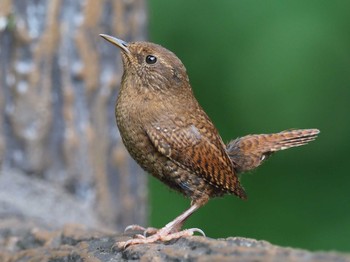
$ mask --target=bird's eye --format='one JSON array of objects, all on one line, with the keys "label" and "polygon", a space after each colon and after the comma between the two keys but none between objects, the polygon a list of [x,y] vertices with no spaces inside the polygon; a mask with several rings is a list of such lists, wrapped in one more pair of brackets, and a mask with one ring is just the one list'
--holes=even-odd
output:
[{"label": "bird's eye", "polygon": [[151,55],[147,55],[146,58],[146,63],[149,64],[155,64],[157,62],[157,58],[155,56]]}]

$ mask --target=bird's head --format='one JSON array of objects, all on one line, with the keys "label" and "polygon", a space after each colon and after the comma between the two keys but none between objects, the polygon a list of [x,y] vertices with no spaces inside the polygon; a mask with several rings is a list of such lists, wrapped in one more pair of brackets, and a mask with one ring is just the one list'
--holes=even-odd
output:
[{"label": "bird's head", "polygon": [[112,36],[101,34],[100,36],[115,45],[121,49],[122,59],[124,67],[124,72],[123,81],[134,81],[134,87],[147,88],[151,90],[155,90],[166,93],[173,89],[189,89],[189,82],[185,67],[179,58],[174,53],[159,45],[148,42],[132,42],[128,43]]}]

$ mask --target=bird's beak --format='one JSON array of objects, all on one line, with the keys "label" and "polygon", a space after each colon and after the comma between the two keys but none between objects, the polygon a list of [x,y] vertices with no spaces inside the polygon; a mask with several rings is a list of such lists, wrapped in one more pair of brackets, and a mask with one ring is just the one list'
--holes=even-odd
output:
[{"label": "bird's beak", "polygon": [[104,34],[100,34],[101,37],[122,49],[122,51],[126,53],[130,53],[130,51],[129,51],[127,42],[124,41],[114,37]]}]

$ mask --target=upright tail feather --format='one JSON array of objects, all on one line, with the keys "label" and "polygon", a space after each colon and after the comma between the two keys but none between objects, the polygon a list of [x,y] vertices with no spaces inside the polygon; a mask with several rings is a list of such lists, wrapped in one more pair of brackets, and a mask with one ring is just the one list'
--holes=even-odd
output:
[{"label": "upright tail feather", "polygon": [[290,148],[304,145],[316,139],[317,135],[321,132],[317,129],[300,129],[298,130],[288,130],[277,133],[271,134],[249,135],[230,141],[226,146],[227,151],[237,173],[239,173],[251,170],[257,167],[274,152]]}]

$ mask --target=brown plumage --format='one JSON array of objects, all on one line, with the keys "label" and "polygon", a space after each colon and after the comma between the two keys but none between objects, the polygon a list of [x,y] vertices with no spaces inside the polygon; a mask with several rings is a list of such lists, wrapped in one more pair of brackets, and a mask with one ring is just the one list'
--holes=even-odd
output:
[{"label": "brown plumage", "polygon": [[260,165],[263,160],[273,152],[295,146],[303,145],[315,138],[319,131],[315,129],[287,131],[270,135],[250,135],[232,141],[226,146],[209,118],[194,97],[184,65],[172,52],[156,44],[145,42],[139,42],[127,43],[111,36],[100,35],[121,49],[124,72],[120,91],[116,105],[116,120],[123,141],[130,154],[142,168],[175,190],[183,194],[191,199],[191,207],[164,227],[148,237],[140,237],[120,244],[126,246],[132,244],[149,243],[159,240],[168,240],[186,235],[192,235],[194,231],[203,232],[198,229],[180,230],[186,219],[196,210],[211,198],[228,194],[233,194],[243,199],[247,197],[238,179],[237,173],[250,170]]},{"label": "brown plumage", "polygon": [[277,151],[304,145],[316,139],[317,135],[319,134],[319,130],[315,129],[307,129],[305,130],[288,130],[273,134],[269,134],[249,135],[233,140],[226,145],[227,151],[237,173],[249,171],[257,167],[272,154]]}]

